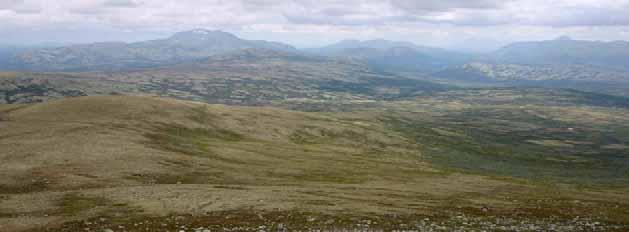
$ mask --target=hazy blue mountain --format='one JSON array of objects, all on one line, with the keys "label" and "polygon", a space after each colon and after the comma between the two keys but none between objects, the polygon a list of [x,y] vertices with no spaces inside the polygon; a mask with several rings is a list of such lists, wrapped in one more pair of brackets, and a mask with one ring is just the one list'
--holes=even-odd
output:
[{"label": "hazy blue mountain", "polygon": [[7,45],[0,45],[0,67],[9,65],[9,63],[11,63],[14,56],[26,50],[26,48],[22,47],[13,46]]},{"label": "hazy blue mountain", "polygon": [[511,44],[477,59],[472,62],[432,74],[434,76],[451,80],[468,81],[511,82],[529,81],[557,83],[561,81],[591,82],[609,82],[616,83],[629,82],[629,42],[620,41],[608,42],[572,40],[566,36],[555,40],[532,42],[522,42]]},{"label": "hazy blue mountain", "polygon": [[[341,53],[348,49],[367,48],[385,50],[397,47],[402,47],[421,48],[414,44],[409,42],[391,41],[379,39],[380,40],[369,40],[365,41],[353,40],[344,40],[334,44],[320,48],[310,49],[311,51],[323,54],[330,54]],[[435,49],[426,47],[425,49]]]},{"label": "hazy blue mountain", "polygon": [[411,72],[428,73],[463,64],[471,60],[472,55],[454,52],[438,48],[419,46],[409,42],[405,42],[382,40],[370,40],[366,41],[350,40],[346,40],[321,48],[306,50],[312,53],[329,56],[345,57],[363,60],[375,68],[389,72]]},{"label": "hazy blue mountain", "polygon": [[240,39],[234,35],[221,31],[193,30],[174,34],[170,38],[133,43],[110,42],[87,44],[44,49],[34,49],[14,55],[8,65],[10,69],[27,70],[62,71],[89,70],[115,70],[133,68],[141,68],[174,63],[202,58],[224,53],[250,48],[260,48],[285,51],[297,51],[292,46],[273,42]]},{"label": "hazy blue mountain", "polygon": [[629,70],[629,42],[621,41],[607,42],[593,41],[573,40],[567,37],[560,37],[559,39],[553,40],[534,42],[526,42],[514,43],[504,47],[488,55],[484,60],[495,63],[502,64],[541,65],[582,65],[625,70]]},{"label": "hazy blue mountain", "polygon": [[327,46],[319,48],[309,49],[309,51],[316,52],[322,54],[327,54],[344,53],[347,49],[368,48],[382,50],[387,50],[395,48],[403,47],[410,48],[419,52],[426,53],[432,55],[443,55],[455,53],[444,49],[432,47],[424,46],[420,46],[410,42],[400,41],[392,41],[380,39],[375,40],[368,40],[364,41],[354,40],[344,40],[334,44]]},{"label": "hazy blue mountain", "polygon": [[[226,32],[219,31],[197,30],[181,32],[175,34],[169,38],[165,39],[142,42],[131,44],[130,48],[140,50],[146,49],[157,54],[146,54],[149,55],[159,55],[156,57],[147,57],[154,59],[180,59],[201,58],[224,53],[251,48],[261,48],[285,51],[297,51],[292,46],[275,42],[248,40],[241,39],[234,35]],[[158,57],[161,55],[166,57]]]}]

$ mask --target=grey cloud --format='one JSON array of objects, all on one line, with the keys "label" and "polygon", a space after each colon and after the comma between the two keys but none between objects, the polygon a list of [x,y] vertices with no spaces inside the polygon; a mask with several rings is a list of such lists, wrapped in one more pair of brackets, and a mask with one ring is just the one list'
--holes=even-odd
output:
[{"label": "grey cloud", "polygon": [[[464,1],[451,0],[438,3],[425,3],[406,0],[395,0],[390,2],[389,9],[398,10],[385,13],[379,11],[373,7],[347,7],[343,8],[337,7],[320,8],[312,7],[302,11],[297,11],[287,12],[283,14],[287,21],[291,23],[300,24],[344,25],[347,26],[356,25],[362,25],[366,26],[373,25],[399,24],[412,23],[446,24],[470,26],[498,25],[513,22],[509,15],[501,14],[499,8],[501,3],[486,1]],[[401,7],[405,4],[412,4],[414,7]],[[452,14],[448,17],[440,17],[444,14]],[[365,4],[366,0],[359,3]]]},{"label": "grey cloud", "polygon": [[82,7],[69,9],[69,12],[76,14],[83,15],[98,15],[105,16],[113,12],[110,12],[117,8],[127,8],[131,9],[135,8],[140,7],[139,3],[133,0],[108,0],[97,5],[96,4]]},{"label": "grey cloud", "polygon": [[558,27],[590,26],[629,26],[629,7],[622,9],[590,8],[568,8],[563,10],[562,13],[551,18],[532,20],[531,24],[546,25]]},{"label": "grey cloud", "polygon": [[68,11],[75,14],[84,15],[97,15],[106,13],[106,12],[103,8],[91,7],[86,7],[82,8],[71,9]]},{"label": "grey cloud", "polygon": [[495,10],[485,10],[481,11],[471,10],[457,11],[456,13],[452,14],[453,16],[449,18],[447,17],[444,18],[438,17],[440,15],[432,16],[425,16],[423,17],[427,22],[441,24],[449,24],[457,26],[474,26],[478,27],[487,26],[494,26],[501,25],[518,24],[520,20],[505,11]]},{"label": "grey cloud", "polygon": [[22,6],[18,7],[17,7],[13,9],[12,9],[15,13],[20,14],[37,14],[41,12],[42,10],[42,8],[38,7],[31,7]]},{"label": "grey cloud", "polygon": [[336,17],[341,16],[349,15],[358,13],[358,12],[352,9],[335,7],[337,8],[328,8],[321,10],[320,14],[321,13],[323,15]]},{"label": "grey cloud", "polygon": [[390,0],[390,2],[393,6],[397,7],[402,10],[414,13],[437,12],[441,12],[448,11],[454,9],[492,9],[501,8],[505,3],[511,0],[451,0],[429,1],[405,0]]},{"label": "grey cloud", "polygon": [[35,4],[28,4],[23,0],[0,0],[0,10],[4,9],[5,10],[9,10],[17,14],[36,14],[41,12],[42,11],[42,7]]},{"label": "grey cloud", "polygon": [[422,22],[431,23],[431,21],[410,15],[379,15],[372,12],[362,11],[356,9],[330,8],[326,8],[320,10],[308,12],[287,12],[283,13],[284,18],[291,24],[329,25],[342,26],[379,26],[389,24],[413,22]]},{"label": "grey cloud", "polygon": [[[402,24],[411,22],[435,24],[448,24],[456,26],[471,26],[476,27],[506,25],[535,26],[564,27],[595,26],[601,27],[608,26],[629,26],[629,0],[623,5],[626,7],[614,7],[614,4],[602,4],[598,7],[593,7],[589,4],[581,3],[571,7],[563,6],[558,0],[556,3],[532,0],[453,0],[431,1],[401,0],[389,0],[390,7],[397,10],[395,14],[386,14],[376,11],[362,11],[358,5],[367,5],[375,3],[375,1],[355,1],[353,7],[346,6],[342,7],[330,7],[311,5],[311,0],[294,0],[303,8],[308,10],[282,13],[289,23],[300,24],[338,25],[346,26],[358,25],[362,26],[392,24]],[[520,7],[527,8],[523,12]]]},{"label": "grey cloud", "polygon": [[134,8],[139,6],[140,4],[133,0],[108,0],[102,4],[103,6],[108,7],[113,7],[130,8]]},{"label": "grey cloud", "polygon": [[15,8],[24,3],[24,0],[0,0],[0,9],[11,9]]},{"label": "grey cloud", "polygon": [[339,15],[335,17],[331,17],[328,15],[323,14],[313,15],[306,15],[295,13],[296,14],[287,13],[283,15],[289,23],[296,24],[301,24],[324,25],[338,25],[349,26],[372,25],[381,25],[387,22],[393,22],[400,20],[397,18],[381,17],[367,18],[360,18],[342,17],[345,15]]}]

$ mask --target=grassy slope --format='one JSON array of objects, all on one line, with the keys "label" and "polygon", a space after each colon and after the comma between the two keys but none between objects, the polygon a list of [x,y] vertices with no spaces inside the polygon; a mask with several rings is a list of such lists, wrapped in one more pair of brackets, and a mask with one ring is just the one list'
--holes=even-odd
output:
[{"label": "grassy slope", "polygon": [[[109,97],[82,97],[18,107],[0,107],[0,223],[6,230],[20,230],[42,226],[53,227],[63,222],[94,217],[107,217],[114,221],[139,220],[145,215],[156,215],[248,210],[252,211],[307,212],[338,215],[349,214],[363,215],[414,214],[441,216],[462,212],[482,216],[500,215],[521,218],[542,218],[552,215],[559,218],[586,217],[600,217],[615,224],[628,222],[623,188],[588,187],[578,189],[570,185],[551,186],[525,179],[512,179],[513,172],[486,172],[464,166],[435,159],[434,149],[450,148],[461,152],[445,137],[459,136],[460,124],[444,124],[439,115],[445,117],[479,111],[488,112],[484,107],[454,100],[446,101],[437,97],[384,104],[382,108],[346,113],[305,113],[272,108],[223,106],[154,98],[113,96]],[[562,108],[558,110],[548,105],[543,115],[562,114],[562,120],[571,120],[599,128],[588,118],[577,117],[584,111],[605,120],[623,117],[624,111],[615,112],[603,109]],[[499,129],[494,121],[485,121],[488,130]],[[482,115],[467,118],[471,120],[492,118]],[[470,146],[473,140],[461,139],[463,145]],[[492,110],[509,110],[507,105]],[[481,209],[489,206],[490,213]]]},{"label": "grassy slope", "polygon": [[[387,104],[394,116],[388,116],[382,120],[397,131],[405,134],[414,139],[423,146],[424,155],[434,164],[448,169],[463,170],[487,174],[520,177],[542,181],[561,182],[586,185],[625,186],[629,183],[629,155],[627,131],[627,118],[626,102],[611,103],[611,98],[598,98],[585,93],[536,89],[495,89],[493,90],[474,90],[447,92],[422,97],[404,102],[392,102]],[[617,107],[608,107],[610,103]]]}]

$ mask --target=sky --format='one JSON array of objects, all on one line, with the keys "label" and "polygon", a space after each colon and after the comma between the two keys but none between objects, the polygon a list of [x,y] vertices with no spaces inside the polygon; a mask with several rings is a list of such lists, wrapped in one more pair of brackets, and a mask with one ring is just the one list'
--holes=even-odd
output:
[{"label": "sky", "polygon": [[629,40],[629,0],[447,0],[433,1],[411,0],[159,0],[0,0],[0,44],[83,43],[102,41],[136,41],[166,37],[175,32],[199,28],[226,31],[248,39],[262,39],[288,43],[298,47],[314,47],[326,45],[345,39],[384,39],[409,41],[421,45],[472,51],[488,51],[513,42],[519,41],[552,39],[564,35],[583,40]]}]

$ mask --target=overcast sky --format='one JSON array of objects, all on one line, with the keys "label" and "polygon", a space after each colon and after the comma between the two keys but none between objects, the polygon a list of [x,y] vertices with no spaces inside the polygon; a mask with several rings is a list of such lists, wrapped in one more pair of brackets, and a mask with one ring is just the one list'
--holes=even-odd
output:
[{"label": "overcast sky", "polygon": [[409,0],[154,0],[0,0],[0,44],[13,44],[50,42],[75,43],[111,40],[134,41],[167,36],[174,32],[196,28],[219,29],[234,33],[244,38],[273,40],[289,43],[302,48],[323,45],[344,39],[373,39],[378,38],[409,41],[424,45],[475,50],[492,49],[513,41],[550,39],[563,35],[568,35],[576,39],[599,40],[629,40],[629,0],[447,0],[433,1]]}]

